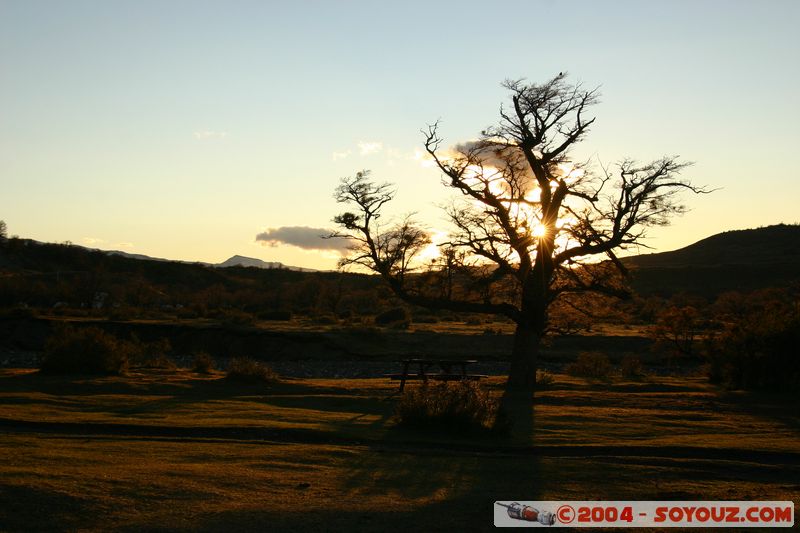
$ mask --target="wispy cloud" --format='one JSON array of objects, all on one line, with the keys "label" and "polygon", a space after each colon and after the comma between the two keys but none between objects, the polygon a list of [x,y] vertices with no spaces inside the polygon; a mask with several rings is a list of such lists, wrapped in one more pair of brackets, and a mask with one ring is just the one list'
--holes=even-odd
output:
[{"label": "wispy cloud", "polygon": [[383,143],[376,141],[359,141],[357,145],[360,151],[360,155],[367,155],[380,152],[383,148]]},{"label": "wispy cloud", "polygon": [[204,129],[206,130],[198,130],[193,132],[194,137],[199,140],[203,140],[222,139],[226,138],[229,134],[225,131],[218,131],[210,130]]},{"label": "wispy cloud", "polygon": [[416,162],[423,167],[429,168],[435,166],[435,162],[432,156],[428,153],[418,148],[416,148],[413,155],[411,157],[412,160]]},{"label": "wispy cloud", "polygon": [[102,244],[106,242],[104,239],[91,237],[84,237],[80,240],[84,245],[91,246]]},{"label": "wispy cloud", "polygon": [[335,161],[349,157],[352,153],[352,150],[348,150],[344,151],[336,151],[332,153],[332,160]]},{"label": "wispy cloud", "polygon": [[119,248],[127,249],[130,248],[134,248],[135,246],[133,243],[129,242],[120,242],[114,244],[114,247]]},{"label": "wispy cloud", "polygon": [[270,246],[277,246],[281,244],[285,244],[309,250],[345,252],[347,248],[347,240],[339,238],[325,239],[324,236],[330,235],[331,230],[323,228],[316,228],[305,226],[293,226],[287,227],[270,228],[256,236],[256,240]]}]

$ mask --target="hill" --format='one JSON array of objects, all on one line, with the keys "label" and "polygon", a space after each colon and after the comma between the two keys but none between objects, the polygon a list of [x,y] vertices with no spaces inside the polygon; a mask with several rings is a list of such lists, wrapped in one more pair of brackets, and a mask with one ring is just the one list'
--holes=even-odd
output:
[{"label": "hill", "polygon": [[800,264],[800,225],[790,225],[780,224],[754,229],[729,231],[717,234],[675,251],[640,255],[624,258],[627,265],[639,267],[675,267],[698,266],[770,264],[790,262]]},{"label": "hill", "polygon": [[631,269],[634,287],[640,294],[671,294],[684,291],[710,296],[729,290],[745,291],[774,286],[783,286],[800,281],[800,225],[779,224],[760,228],[725,232],[708,237],[686,247],[668,252],[632,256],[623,259],[623,263]]},{"label": "hill", "polygon": [[146,257],[92,250],[75,245],[42,243],[27,239],[13,238],[0,246],[0,307],[68,308],[77,310],[104,309],[126,316],[139,316],[138,310],[180,309],[183,317],[208,316],[211,312],[264,314],[279,311],[302,312],[312,309],[327,308],[349,302],[354,308],[371,301],[375,308],[374,288],[379,281],[363,275],[344,275],[334,272],[311,272],[282,265],[236,256],[219,265],[161,260]]},{"label": "hill", "polygon": [[[375,276],[326,272],[312,272],[237,255],[218,265],[160,260],[92,250],[72,245],[47,244],[25,239],[9,239],[0,249],[0,307],[27,306],[39,308],[105,309],[121,315],[147,316],[132,309],[160,312],[173,309],[188,318],[245,312],[258,316],[270,316],[273,312],[355,314],[380,312],[385,306],[398,305],[388,300],[379,279]],[[627,257],[622,260],[631,270],[633,287],[638,294],[668,296],[683,292],[694,293],[710,299],[725,291],[745,291],[800,283],[800,225],[776,225],[762,228],[721,233],[675,251]]]}]

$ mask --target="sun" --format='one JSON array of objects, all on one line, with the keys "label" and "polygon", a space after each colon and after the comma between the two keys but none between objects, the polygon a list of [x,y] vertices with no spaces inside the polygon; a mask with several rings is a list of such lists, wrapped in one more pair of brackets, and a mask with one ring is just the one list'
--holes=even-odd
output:
[{"label": "sun", "polygon": [[547,232],[547,229],[545,225],[541,224],[536,224],[532,229],[531,234],[535,237],[540,239],[546,236]]}]

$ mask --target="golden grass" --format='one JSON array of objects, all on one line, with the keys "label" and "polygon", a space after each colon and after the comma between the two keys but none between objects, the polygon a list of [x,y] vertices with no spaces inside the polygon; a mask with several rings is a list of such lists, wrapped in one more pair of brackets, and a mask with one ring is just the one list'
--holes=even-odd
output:
[{"label": "golden grass", "polygon": [[[468,440],[398,430],[392,427],[393,393],[397,385],[386,380],[289,380],[269,386],[231,384],[218,373],[203,377],[184,370],[136,372],[127,377],[69,378],[39,376],[23,370],[0,371],[0,531],[146,529],[310,531],[491,530],[492,504],[497,499],[786,499],[800,503],[800,464],[767,453],[800,454],[800,423],[796,408],[780,397],[722,394],[698,379],[653,378],[644,381],[596,384],[558,374],[552,388],[539,394],[533,438]],[[643,447],[653,452],[580,454],[591,446]],[[698,456],[669,456],[664,446],[699,448]],[[15,426],[15,421],[61,423],[65,426]],[[491,378],[486,386],[498,394],[502,380]],[[750,450],[752,458],[738,454],[725,455],[731,450]],[[702,449],[716,450],[719,455],[703,457]],[[138,431],[116,432],[114,427],[135,427]]]}]

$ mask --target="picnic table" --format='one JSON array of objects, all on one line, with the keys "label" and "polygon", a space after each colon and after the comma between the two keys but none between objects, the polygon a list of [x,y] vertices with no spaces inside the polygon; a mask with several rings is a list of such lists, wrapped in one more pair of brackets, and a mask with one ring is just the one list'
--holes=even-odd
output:
[{"label": "picnic table", "polygon": [[[404,390],[405,382],[409,380],[421,380],[425,382],[429,379],[442,381],[465,380],[478,380],[488,376],[477,374],[468,374],[466,369],[468,365],[479,362],[473,359],[452,359],[430,358],[410,358],[401,360],[403,367],[402,373],[388,375],[391,379],[400,381],[400,393]],[[415,372],[410,371],[415,367],[419,370]]]}]

